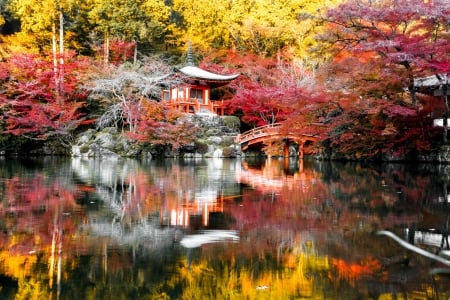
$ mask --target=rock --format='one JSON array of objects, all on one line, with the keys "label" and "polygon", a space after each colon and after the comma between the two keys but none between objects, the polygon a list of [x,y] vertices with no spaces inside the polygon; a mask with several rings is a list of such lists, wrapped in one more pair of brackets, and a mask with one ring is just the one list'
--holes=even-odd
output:
[{"label": "rock", "polygon": [[206,140],[210,143],[218,145],[221,144],[223,139],[221,137],[217,136],[211,136]]},{"label": "rock", "polygon": [[450,146],[448,145],[444,145],[439,148],[439,150],[427,153],[423,153],[418,155],[417,160],[424,162],[445,163],[450,163]]},{"label": "rock", "polygon": [[116,137],[111,134],[112,133],[106,132],[100,132],[96,137],[94,141],[96,143],[105,148],[113,148],[115,145],[116,141]]},{"label": "rock", "polygon": [[222,157],[223,155],[223,150],[221,149],[216,149],[213,153],[213,155],[212,156],[216,158]]},{"label": "rock", "polygon": [[96,131],[92,129],[90,129],[80,134],[77,139],[77,144],[79,144],[79,145],[88,143],[94,135],[95,135]]},{"label": "rock", "polygon": [[[101,157],[141,157],[147,159],[154,156],[171,157],[177,157],[182,156],[188,158],[219,157],[236,157],[238,152],[240,156],[240,146],[234,144],[235,135],[227,135],[227,133],[221,130],[222,126],[216,125],[222,121],[219,117],[204,117],[200,118],[196,116],[198,123],[205,123],[209,125],[204,127],[200,134],[197,133],[198,138],[196,142],[179,149],[173,150],[163,145],[152,145],[148,143],[142,143],[128,139],[128,138],[114,127],[105,128],[98,132],[92,129],[77,135],[76,142],[71,149],[71,155],[74,157],[90,157],[94,158]],[[209,135],[213,130],[217,134]]]}]

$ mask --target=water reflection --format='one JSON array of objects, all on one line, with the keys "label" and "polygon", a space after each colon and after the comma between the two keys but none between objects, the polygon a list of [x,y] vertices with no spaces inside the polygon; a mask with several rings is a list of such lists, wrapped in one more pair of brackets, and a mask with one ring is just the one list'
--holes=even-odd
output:
[{"label": "water reflection", "polygon": [[26,160],[0,160],[0,293],[2,299],[71,299],[75,298],[102,299],[291,299],[295,298],[334,299],[446,299],[450,294],[450,284],[446,262],[428,258],[386,236],[376,235],[381,230],[387,230],[414,246],[447,259],[449,214],[448,201],[449,166],[396,164],[369,166],[359,164],[285,160],[249,161],[212,159],[208,160],[187,160],[145,161],[127,160],[107,161],[76,159],[30,159]]}]

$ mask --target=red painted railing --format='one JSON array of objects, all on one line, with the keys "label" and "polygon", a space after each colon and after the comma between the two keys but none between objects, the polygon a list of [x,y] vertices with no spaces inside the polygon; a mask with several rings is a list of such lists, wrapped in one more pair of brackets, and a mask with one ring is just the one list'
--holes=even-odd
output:
[{"label": "red painted railing", "polygon": [[275,124],[271,124],[255,128],[238,135],[236,138],[236,142],[241,144],[257,138],[262,137],[277,135],[279,134],[279,128],[281,125],[281,123],[273,123]]},{"label": "red painted railing", "polygon": [[[254,140],[260,140],[265,138],[269,138],[277,136],[283,138],[307,138],[311,140],[315,140],[319,137],[319,133],[314,133],[308,134],[304,133],[299,135],[292,133],[285,133],[281,134],[280,131],[281,123],[275,123],[255,128],[238,135],[235,139],[236,143],[242,144]],[[320,123],[311,123],[308,127],[314,128],[326,126]]]}]

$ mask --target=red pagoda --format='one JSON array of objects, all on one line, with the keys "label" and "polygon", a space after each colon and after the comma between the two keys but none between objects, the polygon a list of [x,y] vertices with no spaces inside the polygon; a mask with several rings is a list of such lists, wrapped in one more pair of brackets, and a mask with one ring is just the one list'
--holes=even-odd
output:
[{"label": "red pagoda", "polygon": [[168,102],[171,107],[174,107],[180,111],[186,113],[199,114],[203,113],[210,114],[224,115],[224,99],[211,99],[211,90],[226,85],[239,76],[239,74],[225,75],[218,74],[207,71],[198,67],[194,63],[193,56],[191,47],[189,47],[185,66],[175,70],[174,76],[178,77],[180,83],[167,89],[162,91],[162,100]]}]

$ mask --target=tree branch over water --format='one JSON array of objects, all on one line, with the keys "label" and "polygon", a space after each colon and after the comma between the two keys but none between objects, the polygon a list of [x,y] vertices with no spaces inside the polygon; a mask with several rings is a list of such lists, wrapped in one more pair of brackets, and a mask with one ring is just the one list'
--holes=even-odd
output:
[{"label": "tree branch over water", "polygon": [[411,244],[400,238],[396,235],[389,231],[383,230],[377,232],[377,235],[383,235],[388,237],[392,239],[403,247],[407,249],[423,256],[431,259],[450,267],[450,261],[439,256],[429,252]]}]

